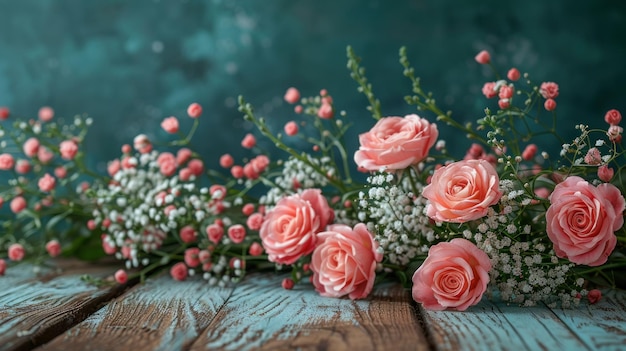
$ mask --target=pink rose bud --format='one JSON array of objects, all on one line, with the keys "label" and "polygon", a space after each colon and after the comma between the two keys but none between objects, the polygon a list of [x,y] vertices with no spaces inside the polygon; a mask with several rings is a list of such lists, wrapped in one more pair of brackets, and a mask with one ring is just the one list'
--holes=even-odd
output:
[{"label": "pink rose bud", "polygon": [[593,289],[588,292],[587,297],[590,303],[590,304],[594,304],[600,301],[602,296],[602,294],[600,290],[597,289]]},{"label": "pink rose bud", "polygon": [[200,250],[198,253],[198,259],[199,259],[201,263],[206,263],[210,261],[211,255],[210,251],[206,250]]},{"label": "pink rose bud", "polygon": [[246,232],[245,228],[241,225],[240,224],[236,224],[228,228],[228,235],[231,241],[236,244],[242,243],[246,236]]},{"label": "pink rose bud", "polygon": [[546,99],[552,99],[556,98],[559,94],[559,87],[557,83],[551,82],[545,82],[540,85],[540,94]]},{"label": "pink rose bud", "polygon": [[2,153],[4,154],[0,154],[0,170],[3,170],[7,171],[13,169],[15,162],[15,161],[12,155],[7,153]]},{"label": "pink rose bud", "polygon": [[108,163],[107,168],[107,173],[112,177],[120,170],[121,166],[121,162],[117,159]]},{"label": "pink rose bud", "polygon": [[552,111],[556,109],[557,105],[557,104],[554,99],[548,98],[544,103],[544,108],[548,111]]},{"label": "pink rose bud", "polygon": [[598,148],[592,147],[594,148],[590,148],[584,158],[584,162],[588,164],[589,165],[599,165],[602,161],[600,152]]},{"label": "pink rose bud", "polygon": [[0,120],[7,120],[10,115],[10,110],[6,107],[0,107]]},{"label": "pink rose bud", "polygon": [[193,104],[190,104],[187,110],[187,114],[192,118],[199,118],[202,113],[202,108],[200,104],[196,103],[191,103]]},{"label": "pink rose bud", "polygon": [[187,166],[195,176],[201,176],[204,171],[204,165],[202,160],[198,159],[193,159],[191,160],[190,160]]},{"label": "pink rose bud", "polygon": [[507,78],[512,81],[517,81],[522,76],[517,68],[511,68],[507,73]]},{"label": "pink rose bud", "polygon": [[170,270],[170,274],[172,278],[178,281],[183,281],[187,278],[188,274],[187,267],[184,262],[178,262],[172,266]]},{"label": "pink rose bud", "polygon": [[66,160],[73,160],[75,156],[76,158],[76,154],[78,151],[78,146],[75,141],[71,140],[66,140],[62,142],[59,148],[61,152],[61,157]]},{"label": "pink rose bud", "polygon": [[4,259],[0,259],[0,276],[3,276],[5,274],[7,265],[5,260]]},{"label": "pink rose bud", "polygon": [[66,177],[67,175],[67,171],[65,167],[61,166],[55,168],[54,173],[57,178],[62,179]]},{"label": "pink rose bud", "polygon": [[131,151],[131,146],[127,144],[124,144],[121,148],[122,153],[127,154],[129,154],[132,150]]},{"label": "pink rose bud", "polygon": [[293,136],[297,134],[298,132],[298,126],[296,122],[292,121],[289,122],[284,125],[284,129],[285,133],[289,136]]},{"label": "pink rose bud", "polygon": [[219,162],[220,166],[227,169],[233,166],[234,162],[234,161],[233,157],[229,154],[225,154],[221,156]]},{"label": "pink rose bud", "polygon": [[147,153],[151,151],[152,151],[152,145],[150,141],[147,136],[143,134],[139,134],[134,138],[133,143],[135,150],[143,154]]},{"label": "pink rose bud", "polygon": [[299,105],[298,105],[294,107],[294,112],[297,114],[301,114],[303,111],[303,106]]},{"label": "pink rose bud", "polygon": [[188,168],[181,168],[179,172],[179,177],[181,181],[185,182],[190,180],[193,175],[192,171]]},{"label": "pink rose bud", "polygon": [[26,141],[23,146],[23,151],[26,156],[30,157],[34,157],[38,152],[40,144],[37,138],[32,137],[27,140]]},{"label": "pink rose bud", "polygon": [[328,103],[324,102],[320,107],[317,114],[319,118],[325,119],[329,119],[333,117],[334,113],[332,105]]},{"label": "pink rose bud", "polygon": [[212,199],[222,200],[226,197],[227,193],[227,190],[225,186],[217,184],[214,184],[209,188],[209,192],[211,196]]},{"label": "pink rose bud", "polygon": [[19,196],[13,199],[10,204],[11,211],[16,214],[19,213],[26,208],[26,201],[23,197]]},{"label": "pink rose bud", "polygon": [[178,166],[180,166],[184,164],[188,161],[190,160],[193,155],[193,153],[190,149],[186,148],[182,148],[177,151],[176,158],[176,162]]},{"label": "pink rose bud", "polygon": [[249,149],[253,148],[256,144],[256,139],[253,134],[247,133],[249,134],[246,134],[241,143],[242,147]]},{"label": "pink rose bud", "polygon": [[25,174],[31,171],[31,165],[29,161],[27,160],[21,159],[17,161],[15,167],[15,171],[20,174]]},{"label": "pink rose bud", "polygon": [[618,110],[614,109],[611,109],[606,113],[604,118],[606,122],[607,123],[611,125],[616,125],[620,123],[622,118],[621,114]]},{"label": "pink rose bud", "polygon": [[605,182],[610,182],[614,175],[614,170],[606,165],[606,164],[599,167],[597,172],[598,176],[599,179]]},{"label": "pink rose bud", "polygon": [[55,257],[61,254],[61,246],[58,240],[52,240],[45,244],[45,246],[46,250],[51,257]]},{"label": "pink rose bud", "polygon": [[487,98],[492,98],[498,95],[498,91],[495,90],[496,86],[496,82],[485,82],[482,88],[482,91],[483,95]]},{"label": "pink rose bud", "polygon": [[281,284],[284,289],[289,290],[293,289],[294,285],[295,285],[294,281],[290,278],[284,278]]},{"label": "pink rose bud", "polygon": [[181,239],[184,243],[190,243],[195,241],[197,236],[197,232],[195,230],[192,226],[188,225],[189,226],[185,226],[181,229],[179,234]]},{"label": "pink rose bud", "polygon": [[536,154],[538,150],[538,149],[537,145],[533,144],[528,144],[530,145],[527,145],[522,154],[522,158],[527,161],[529,161],[533,159],[533,158]]},{"label": "pink rose bud", "polygon": [[178,132],[179,130],[179,124],[178,120],[175,116],[171,116],[171,117],[166,118],[161,122],[161,126],[163,130],[170,134],[174,134]]},{"label": "pink rose bud", "polygon": [[512,86],[506,85],[502,85],[504,86],[500,87],[499,94],[499,98],[504,99],[511,99],[514,93],[514,89]]},{"label": "pink rose bud", "polygon": [[489,64],[490,62],[490,55],[488,51],[484,50],[483,50],[479,52],[475,57],[476,62],[480,64]]},{"label": "pink rose bud", "polygon": [[252,214],[247,218],[246,223],[247,227],[251,230],[259,230],[263,224],[264,218],[262,214],[257,212]]},{"label": "pink rose bud", "polygon": [[43,177],[39,179],[38,184],[40,191],[44,192],[48,192],[52,191],[55,187],[56,183],[56,179],[49,174],[47,172]]},{"label": "pink rose bud", "polygon": [[128,275],[126,271],[122,269],[120,269],[116,271],[114,275],[115,281],[120,284],[125,284],[128,280]]},{"label": "pink rose bud", "polygon": [[607,133],[608,136],[611,141],[618,142],[621,140],[621,135],[623,131],[623,128],[619,126],[615,125],[611,125],[608,130]]},{"label": "pink rose bud", "polygon": [[223,237],[224,231],[223,227],[218,224],[214,223],[207,226],[206,231],[207,236],[209,240],[215,244],[217,244],[221,241],[222,237]]},{"label": "pink rose bud", "polygon": [[38,157],[39,161],[45,164],[49,163],[54,157],[54,155],[50,150],[43,146],[40,146],[37,153],[37,159]]},{"label": "pink rose bud", "polygon": [[234,178],[239,179],[243,178],[244,174],[244,171],[242,166],[236,165],[231,168],[231,174]]},{"label": "pink rose bud", "polygon": [[95,220],[91,219],[89,220],[88,220],[87,224],[87,228],[92,231],[96,229],[96,224]]},{"label": "pink rose bud", "polygon": [[249,250],[249,254],[252,256],[260,256],[263,252],[263,247],[257,242],[255,242],[250,246]]},{"label": "pink rose bud", "polygon": [[249,216],[253,213],[254,213],[255,208],[253,203],[246,203],[242,208],[242,212],[245,216]]},{"label": "pink rose bud", "polygon": [[508,109],[510,106],[510,99],[500,99],[498,102],[499,107],[504,110],[504,109]]},{"label": "pink rose bud", "polygon": [[286,91],[286,92],[284,96],[284,100],[290,104],[294,104],[298,102],[300,98],[300,93],[297,88],[291,87]]},{"label": "pink rose bud", "polygon": [[10,260],[15,261],[20,261],[24,258],[25,254],[25,251],[22,245],[17,243],[13,243],[15,244],[10,245],[8,251],[8,256]]},{"label": "pink rose bud", "polygon": [[54,110],[51,108],[46,106],[41,108],[40,108],[38,112],[38,119],[44,122],[47,122],[53,119],[54,115]]},{"label": "pink rose bud", "polygon": [[185,263],[188,267],[193,268],[198,267],[201,263],[199,257],[200,249],[197,247],[193,247],[185,250],[184,255],[184,259]]}]

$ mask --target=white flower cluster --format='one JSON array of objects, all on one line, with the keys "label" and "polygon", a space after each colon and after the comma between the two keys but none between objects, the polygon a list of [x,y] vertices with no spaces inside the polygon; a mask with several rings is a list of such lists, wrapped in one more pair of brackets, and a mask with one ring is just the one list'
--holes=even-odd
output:
[{"label": "white flower cluster", "polygon": [[93,212],[94,223],[103,230],[103,244],[116,250],[115,254],[118,259],[125,259],[127,268],[149,265],[149,260],[141,253],[150,253],[160,248],[172,233],[178,233],[179,229],[186,225],[192,225],[197,228],[214,211],[209,205],[208,189],[202,188],[198,190],[194,183],[180,181],[177,175],[168,178],[160,172],[157,162],[158,153],[155,151],[126,159],[124,164],[131,165],[119,169],[108,186],[95,190],[97,208]]},{"label": "white flower cluster", "polygon": [[419,254],[428,252],[427,242],[433,242],[436,238],[435,232],[429,225],[430,220],[424,212],[427,200],[421,196],[423,185],[418,183],[412,183],[410,177],[402,177],[398,183],[396,175],[385,173],[379,173],[368,177],[367,181],[370,185],[367,192],[360,192],[359,197],[359,208],[358,219],[366,223],[370,231],[375,234],[375,238],[380,244],[379,249],[383,251],[390,264],[406,265]]},{"label": "white flower cluster", "polygon": [[259,203],[265,205],[271,206],[275,204],[283,197],[292,194],[298,189],[322,188],[328,185],[328,177],[334,176],[336,172],[329,157],[316,158],[307,154],[308,161],[313,164],[319,169],[323,170],[326,174],[322,174],[312,166],[294,157],[290,157],[284,164],[281,169],[281,175],[273,179],[274,184],[270,188],[268,192],[260,198]]},{"label": "white flower cluster", "polygon": [[552,245],[545,234],[535,232],[540,228],[545,228],[544,217],[537,217],[531,222],[534,228],[530,224],[522,225],[519,216],[521,206],[527,206],[532,204],[533,198],[526,190],[516,189],[512,180],[501,180],[500,185],[503,195],[499,204],[501,209],[500,214],[492,209],[487,216],[482,219],[474,232],[466,230],[465,236],[474,239],[479,247],[490,257],[493,267],[490,273],[492,282],[498,282],[495,286],[499,292],[502,300],[531,307],[540,301],[551,301],[556,295],[560,300],[561,306],[568,307],[579,302],[584,291],[572,290],[572,286],[579,289],[582,285],[582,280],[568,281],[570,269],[575,266],[568,261],[559,259],[551,249]]}]

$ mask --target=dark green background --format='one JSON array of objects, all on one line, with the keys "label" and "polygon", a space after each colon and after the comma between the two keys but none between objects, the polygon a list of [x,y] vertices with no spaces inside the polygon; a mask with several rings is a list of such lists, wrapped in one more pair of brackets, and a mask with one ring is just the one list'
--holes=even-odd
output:
[{"label": "dark green background", "polygon": [[[306,96],[328,88],[339,108],[347,110],[355,125],[354,134],[370,128],[373,123],[365,109],[365,99],[359,95],[345,68],[345,46],[352,45],[360,56],[382,104],[384,115],[400,115],[413,111],[402,103],[409,86],[397,61],[397,49],[404,44],[426,87],[434,92],[443,107],[454,111],[457,118],[472,120],[480,116],[486,101],[479,94],[484,81],[493,78],[472,60],[480,49],[489,49],[502,72],[513,65],[531,73],[536,82],[547,80],[560,83],[559,115],[565,128],[571,130],[573,122],[601,121],[605,111],[614,107],[626,112],[626,3],[622,1],[420,1],[254,0],[240,1],[46,0],[0,1],[0,106],[9,106],[14,116],[34,116],[41,105],[53,106],[59,117],[87,113],[96,120],[86,147],[100,166],[118,154],[120,146],[141,131],[152,137],[167,138],[158,125],[163,118],[174,114],[188,125],[184,112],[190,102],[197,101],[205,107],[199,134],[193,145],[213,167],[222,152],[238,153],[238,143],[245,130],[235,106],[236,96],[242,94],[279,127],[292,115],[280,98],[288,86],[298,86]],[[455,144],[454,137],[443,137]]]}]

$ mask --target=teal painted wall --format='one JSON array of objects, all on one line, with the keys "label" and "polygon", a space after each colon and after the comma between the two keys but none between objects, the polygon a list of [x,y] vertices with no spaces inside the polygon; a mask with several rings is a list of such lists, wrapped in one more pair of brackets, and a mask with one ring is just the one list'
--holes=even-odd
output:
[{"label": "teal painted wall", "polygon": [[246,0],[238,1],[56,0],[0,0],[0,106],[9,106],[15,116],[34,116],[41,105],[51,105],[61,117],[85,112],[96,120],[87,145],[95,159],[106,160],[116,156],[120,147],[140,131],[152,136],[166,137],[158,125],[163,118],[172,115],[183,117],[187,105],[194,100],[201,103],[206,111],[194,146],[212,166],[220,154],[236,148],[244,131],[236,132],[232,128],[245,128],[234,105],[237,94],[242,94],[267,116],[283,122],[292,108],[281,105],[280,97],[288,86],[297,86],[306,94],[314,94],[321,88],[328,88],[341,109],[346,109],[356,125],[354,133],[368,129],[372,123],[364,109],[365,99],[357,93],[345,67],[345,46],[351,44],[363,59],[370,79],[383,104],[383,114],[392,115],[413,111],[403,104],[402,96],[410,89],[397,62],[398,47],[405,45],[425,85],[459,118],[470,120],[479,117],[485,102],[478,94],[488,73],[474,63],[473,56],[481,49],[490,49],[502,71],[513,65],[531,73],[537,82],[548,80],[560,83],[559,112],[563,121],[590,122],[601,119],[605,111],[614,107],[626,112],[626,1],[610,1],[426,1]]}]

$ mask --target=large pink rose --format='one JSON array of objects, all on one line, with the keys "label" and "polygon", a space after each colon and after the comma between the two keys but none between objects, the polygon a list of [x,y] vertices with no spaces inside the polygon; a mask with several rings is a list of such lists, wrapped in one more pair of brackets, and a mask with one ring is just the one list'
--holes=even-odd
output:
[{"label": "large pink rose", "polygon": [[347,295],[352,299],[359,299],[367,297],[373,287],[376,276],[375,272],[377,263],[382,260],[382,254],[377,252],[378,243],[374,240],[372,235],[367,229],[366,224],[360,223],[353,228],[342,224],[329,225],[328,230],[318,234],[319,242],[312,255],[311,268],[313,272],[312,281],[317,291],[323,296],[338,298]]},{"label": "large pink rose", "polygon": [[580,177],[572,176],[556,186],[550,197],[551,204],[546,213],[547,225],[546,229],[548,236],[553,243],[555,252],[558,257],[569,259],[573,263],[597,266],[604,264],[614,249],[617,241],[614,232],[620,229],[624,223],[623,214],[625,207],[625,200],[618,188],[611,184],[605,183],[595,187]]},{"label": "large pink rose", "polygon": [[281,264],[293,264],[301,257],[310,253],[314,250],[317,239],[316,234],[324,229],[329,222],[333,220],[334,214],[328,205],[327,201],[319,189],[308,189],[301,193],[282,198],[267,214],[260,229],[259,234],[268,257],[269,261]]},{"label": "large pink rose", "polygon": [[466,239],[457,238],[447,242],[442,242],[431,247],[427,258],[414,274],[412,279],[413,283],[412,292],[413,299],[417,302],[422,304],[424,308],[432,310],[444,310],[448,308],[462,311],[479,302],[489,283],[489,272],[492,267],[488,255]]},{"label": "large pink rose", "polygon": [[430,184],[423,189],[423,196],[429,200],[427,207],[427,215],[436,221],[445,222],[463,223],[483,217],[487,214],[489,207],[497,203],[503,194],[499,189],[499,177],[495,169],[489,161],[482,160],[465,160],[453,163],[436,170],[432,176]]},{"label": "large pink rose", "polygon": [[359,135],[360,148],[355,152],[354,160],[360,168],[370,171],[380,171],[382,167],[389,171],[405,169],[407,167],[418,163],[426,158],[430,149],[437,141],[438,133],[437,126],[414,114],[403,117],[386,117],[379,120],[370,131]]}]

